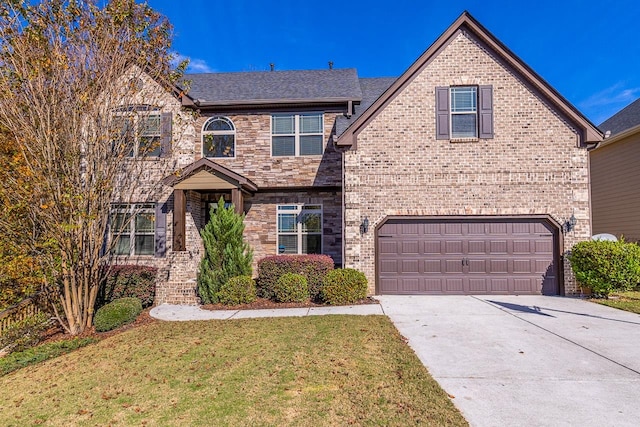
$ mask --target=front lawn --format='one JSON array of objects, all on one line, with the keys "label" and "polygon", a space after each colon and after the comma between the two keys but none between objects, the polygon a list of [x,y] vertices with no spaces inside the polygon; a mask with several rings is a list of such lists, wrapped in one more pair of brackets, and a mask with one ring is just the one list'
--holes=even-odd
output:
[{"label": "front lawn", "polygon": [[591,299],[592,302],[598,303],[604,305],[631,312],[640,314],[640,291],[616,292],[614,291],[609,297],[609,299]]},{"label": "front lawn", "polygon": [[193,322],[156,322],[127,331],[61,357],[17,371],[0,378],[3,399],[0,404],[0,425],[231,425],[297,425],[301,426],[348,425],[467,425],[444,392],[431,377],[385,316],[311,316],[305,317]]}]

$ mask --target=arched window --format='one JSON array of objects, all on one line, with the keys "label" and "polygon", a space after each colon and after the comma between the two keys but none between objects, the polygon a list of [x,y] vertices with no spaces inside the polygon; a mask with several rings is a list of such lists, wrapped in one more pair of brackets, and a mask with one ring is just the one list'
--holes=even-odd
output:
[{"label": "arched window", "polygon": [[235,157],[235,128],[231,120],[225,117],[216,116],[209,119],[205,122],[202,132],[203,157]]}]

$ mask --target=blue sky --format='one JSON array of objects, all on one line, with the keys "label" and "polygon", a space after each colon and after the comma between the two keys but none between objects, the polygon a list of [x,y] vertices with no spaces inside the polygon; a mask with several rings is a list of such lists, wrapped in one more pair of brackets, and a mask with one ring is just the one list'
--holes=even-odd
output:
[{"label": "blue sky", "polygon": [[333,61],[336,68],[357,68],[360,77],[394,77],[400,75],[465,9],[597,125],[640,96],[640,2],[629,0],[592,1],[560,0],[496,1],[492,0],[440,1],[419,0],[310,2],[289,0],[147,0],[152,7],[166,15],[174,26],[174,51],[191,60],[190,72],[268,71],[270,62],[279,70],[327,68],[328,61]]}]

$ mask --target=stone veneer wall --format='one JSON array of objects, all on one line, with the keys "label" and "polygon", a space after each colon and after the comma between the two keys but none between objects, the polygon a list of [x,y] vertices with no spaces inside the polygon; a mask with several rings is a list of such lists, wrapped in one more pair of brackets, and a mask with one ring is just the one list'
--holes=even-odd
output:
[{"label": "stone veneer wall", "polygon": [[[345,153],[344,163],[345,219],[345,266],[362,270],[369,279],[371,293],[375,292],[375,227],[386,217],[392,215],[521,215],[548,214],[561,224],[573,214],[578,220],[575,230],[564,235],[564,255],[576,242],[589,238],[591,233],[587,150],[578,146],[577,131],[554,112],[553,108],[533,92],[498,59],[473,38],[460,32],[415,78],[357,137],[357,147]],[[435,139],[435,87],[453,85],[493,85],[494,138],[467,142],[456,142]],[[567,294],[578,293],[569,263],[564,261],[564,287]],[[365,216],[370,219],[370,232],[361,236],[358,227]]]}]

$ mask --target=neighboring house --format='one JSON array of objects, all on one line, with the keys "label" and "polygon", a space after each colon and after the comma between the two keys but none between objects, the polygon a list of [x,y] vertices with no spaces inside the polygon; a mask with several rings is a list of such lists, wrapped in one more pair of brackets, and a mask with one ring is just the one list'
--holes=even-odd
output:
[{"label": "neighboring house", "polygon": [[157,205],[154,228],[156,239],[155,256],[132,254],[131,261],[158,265],[164,274],[157,291],[157,302],[196,302],[195,278],[203,247],[198,233],[207,221],[209,206],[221,197],[246,214],[246,238],[253,247],[256,260],[270,254],[328,253],[339,266],[358,268],[368,276],[371,294],[572,294],[577,289],[563,255],[578,241],[591,236],[587,144],[602,140],[599,130],[465,11],[400,78],[361,79],[354,69],[199,74],[186,76],[191,88],[174,107],[199,111],[197,118],[173,124],[173,156],[178,165],[176,172],[164,178],[167,192]]},{"label": "neighboring house", "polygon": [[636,242],[640,241],[640,170],[638,166],[640,162],[640,98],[602,123],[599,127],[607,136],[594,150],[590,151],[590,163],[593,234],[608,233]]}]

